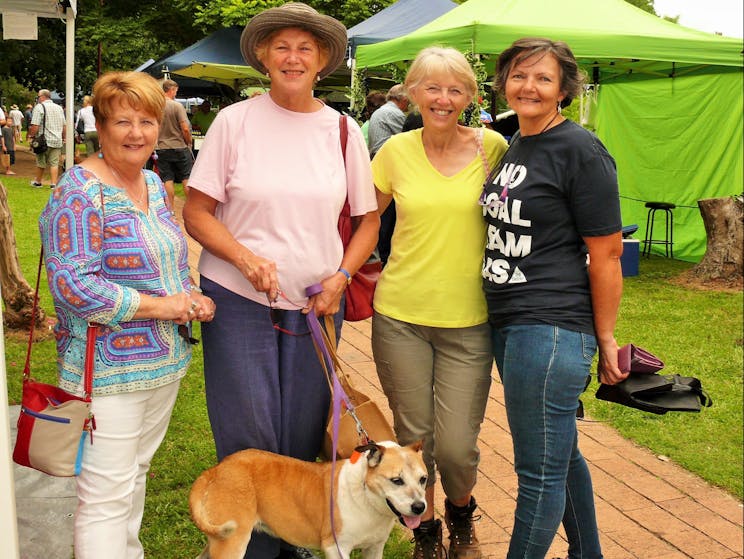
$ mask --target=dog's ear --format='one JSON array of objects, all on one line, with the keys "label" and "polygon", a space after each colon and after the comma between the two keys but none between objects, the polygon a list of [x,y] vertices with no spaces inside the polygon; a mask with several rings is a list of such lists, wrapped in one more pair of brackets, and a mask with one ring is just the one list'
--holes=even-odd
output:
[{"label": "dog's ear", "polygon": [[423,440],[419,440],[406,446],[415,452],[421,452],[423,448]]},{"label": "dog's ear", "polygon": [[379,465],[385,452],[385,447],[376,444],[370,443],[370,444],[359,446],[354,450],[361,453],[368,452],[367,456],[368,466],[373,468]]}]

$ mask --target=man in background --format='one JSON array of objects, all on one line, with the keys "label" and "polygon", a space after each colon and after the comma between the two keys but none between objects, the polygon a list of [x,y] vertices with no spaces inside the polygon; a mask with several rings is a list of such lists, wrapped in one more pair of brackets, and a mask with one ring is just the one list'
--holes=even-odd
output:
[{"label": "man in background", "polygon": [[29,144],[37,134],[43,134],[46,140],[47,148],[45,152],[36,155],[36,172],[35,177],[31,182],[31,186],[35,188],[41,188],[43,175],[46,168],[49,167],[51,181],[50,188],[55,188],[59,175],[59,160],[61,155],[65,130],[65,118],[63,109],[51,100],[51,92],[47,89],[41,89],[38,93],[38,104],[33,108],[31,122],[27,136]]},{"label": "man in background", "polygon": [[191,124],[194,132],[199,132],[205,136],[209,128],[216,117],[216,113],[211,111],[211,102],[205,99],[198,107],[191,119]]},{"label": "man in background", "polygon": [[185,108],[175,100],[178,90],[178,85],[174,80],[166,79],[162,84],[166,100],[163,122],[161,126],[156,150],[158,157],[157,163],[159,173],[169,199],[170,207],[173,208],[175,194],[174,187],[174,182],[181,182],[185,192],[189,191],[187,185],[194,159],[191,150],[192,139],[189,120]]},{"label": "man in background", "polygon": [[405,86],[401,84],[395,84],[388,92],[386,96],[386,103],[371,114],[368,134],[369,134],[370,155],[372,159],[376,153],[389,137],[400,132],[401,132],[406,117],[405,112],[408,108],[409,104],[409,99],[405,90]]},{"label": "man in background", "polygon": [[20,143],[21,141],[21,134],[24,115],[19,109],[18,105],[13,104],[9,112],[9,116],[12,121],[12,125],[14,129],[15,142]]},{"label": "man in background", "polygon": [[[403,84],[397,84],[390,88],[386,96],[387,102],[372,113],[369,122],[368,132],[370,156],[372,158],[387,140],[393,135],[401,132],[406,119],[405,113],[409,106],[409,99]],[[395,205],[392,201],[382,215],[377,248],[383,267],[389,257],[391,239],[396,220]]]},{"label": "man in background", "polygon": [[24,113],[25,126],[27,133],[26,135],[28,136],[28,130],[30,129],[31,121],[32,117],[33,105],[27,103],[25,112]]}]

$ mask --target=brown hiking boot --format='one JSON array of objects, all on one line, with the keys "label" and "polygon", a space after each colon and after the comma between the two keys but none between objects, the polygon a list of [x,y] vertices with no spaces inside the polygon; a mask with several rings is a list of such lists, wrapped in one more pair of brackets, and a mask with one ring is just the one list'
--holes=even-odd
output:
[{"label": "brown hiking boot", "polygon": [[447,559],[447,553],[442,543],[442,529],[441,520],[437,519],[421,522],[420,527],[413,529],[415,545],[413,555],[413,559]]},{"label": "brown hiking boot", "polygon": [[470,503],[463,507],[458,507],[445,500],[445,521],[450,533],[449,537],[450,541],[449,554],[449,559],[480,559],[482,555],[478,540],[475,533],[473,522],[480,519],[480,514],[474,517],[473,514],[477,506],[474,498],[471,496]]}]

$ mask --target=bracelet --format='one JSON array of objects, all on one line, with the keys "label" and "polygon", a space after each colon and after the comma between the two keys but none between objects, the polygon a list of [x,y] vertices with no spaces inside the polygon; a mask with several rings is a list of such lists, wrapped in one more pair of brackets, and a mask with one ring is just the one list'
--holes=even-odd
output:
[{"label": "bracelet", "polygon": [[346,282],[348,286],[352,281],[352,277],[350,273],[345,269],[341,267],[337,271],[340,272],[346,277]]},{"label": "bracelet", "polygon": [[200,294],[204,293],[203,292],[201,288],[195,284],[191,284],[191,291],[194,291]]}]

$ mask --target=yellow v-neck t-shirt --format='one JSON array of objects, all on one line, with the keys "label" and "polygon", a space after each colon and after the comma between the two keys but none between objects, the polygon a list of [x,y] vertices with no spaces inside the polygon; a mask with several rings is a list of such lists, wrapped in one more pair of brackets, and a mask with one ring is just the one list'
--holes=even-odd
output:
[{"label": "yellow v-neck t-shirt", "polygon": [[[450,328],[472,326],[487,321],[486,303],[481,284],[481,269],[484,250],[486,225],[478,201],[486,176],[482,158],[476,153],[474,140],[473,158],[467,166],[451,177],[444,176],[432,166],[425,153],[422,141],[422,128],[392,136],[383,146],[372,161],[374,184],[383,193],[393,195],[397,216],[391,243],[391,254],[379,280],[374,299],[374,307],[377,312],[395,319],[419,325]],[[507,144],[500,134],[486,129],[482,143],[491,169],[506,152]]]}]

